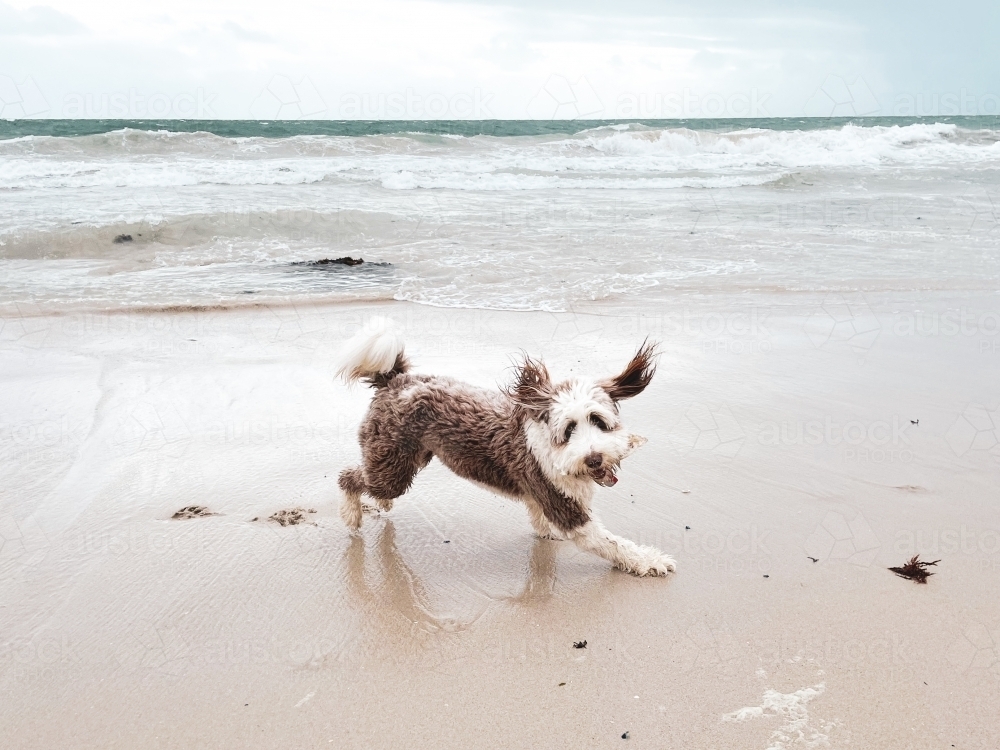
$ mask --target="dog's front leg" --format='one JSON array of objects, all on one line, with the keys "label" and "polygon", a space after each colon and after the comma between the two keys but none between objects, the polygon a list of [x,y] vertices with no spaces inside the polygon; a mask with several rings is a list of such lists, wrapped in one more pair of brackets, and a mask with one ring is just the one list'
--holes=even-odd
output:
[{"label": "dog's front leg", "polygon": [[592,519],[585,524],[570,532],[570,537],[578,547],[597,554],[622,570],[640,576],[663,576],[677,569],[673,558],[652,547],[637,545],[629,540],[616,536],[608,531],[599,521]]},{"label": "dog's front leg", "polygon": [[529,497],[524,499],[532,526],[537,536],[542,539],[558,541],[564,540],[566,537],[548,521],[538,503]]}]

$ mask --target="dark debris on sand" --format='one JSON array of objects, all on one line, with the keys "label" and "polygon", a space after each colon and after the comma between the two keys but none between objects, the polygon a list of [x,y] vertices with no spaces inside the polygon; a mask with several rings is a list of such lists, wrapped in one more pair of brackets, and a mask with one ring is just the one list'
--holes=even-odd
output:
[{"label": "dark debris on sand", "polygon": [[211,511],[206,507],[202,506],[187,506],[174,513],[170,518],[177,520],[204,517],[221,515]]},{"label": "dark debris on sand", "polygon": [[928,562],[918,560],[920,555],[915,555],[902,566],[887,568],[900,577],[915,581],[921,584],[926,584],[927,578],[934,574],[926,569],[931,566],[936,566],[940,560]]},{"label": "dark debris on sand", "polygon": [[299,525],[307,522],[307,514],[316,513],[315,509],[292,508],[292,509],[280,510],[270,516],[269,520],[274,521],[284,527],[291,525]]},{"label": "dark debris on sand", "polygon": [[587,647],[587,640],[578,641],[573,643],[573,648],[578,649],[583,649]]}]

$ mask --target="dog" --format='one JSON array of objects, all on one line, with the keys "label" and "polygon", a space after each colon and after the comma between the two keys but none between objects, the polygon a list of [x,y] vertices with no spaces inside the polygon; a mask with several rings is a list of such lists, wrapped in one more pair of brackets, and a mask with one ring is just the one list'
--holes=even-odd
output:
[{"label": "dog", "polygon": [[489,391],[450,378],[411,373],[402,338],[392,321],[375,318],[345,345],[337,375],[347,383],[366,382],[376,391],[358,433],[363,463],[340,472],[338,484],[343,492],[339,516],[353,533],[360,528],[363,517],[362,495],[371,497],[380,511],[390,511],[394,501],[409,489],[416,474],[435,456],[456,475],[525,504],[534,530],[541,538],[573,541],[579,548],[595,553],[621,570],[640,576],[663,576],[676,570],[675,560],[657,549],[613,535],[595,518],[591,505],[595,485],[613,487],[620,462],[647,440],[624,430],[619,415],[619,402],[640,395],[655,374],[655,346],[646,341],[619,375],[600,380],[570,379],[554,383],[542,361],[523,355],[516,365],[513,381],[505,390]]}]

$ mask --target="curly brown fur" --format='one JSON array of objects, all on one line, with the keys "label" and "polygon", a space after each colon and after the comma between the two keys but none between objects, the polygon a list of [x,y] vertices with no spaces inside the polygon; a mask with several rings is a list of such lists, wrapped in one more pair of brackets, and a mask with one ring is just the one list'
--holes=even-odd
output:
[{"label": "curly brown fur", "polygon": [[658,551],[611,535],[594,517],[590,509],[594,483],[613,486],[619,462],[645,440],[624,432],[618,418],[617,401],[642,393],[655,371],[653,346],[645,343],[622,373],[605,381],[594,382],[575,379],[554,385],[544,364],[525,355],[516,369],[512,384],[506,390],[488,391],[450,378],[411,374],[401,341],[388,321],[373,322],[364,339],[348,342],[349,356],[339,370],[351,380],[365,380],[376,391],[358,434],[362,457],[361,465],[343,470],[338,480],[344,495],[340,513],[348,528],[357,529],[363,521],[361,495],[372,496],[383,511],[410,488],[415,476],[435,456],[455,474],[525,503],[534,528],[542,537],[561,536],[612,561],[617,567],[642,575],[661,575],[675,568],[672,560]]},{"label": "curly brown fur", "polygon": [[633,397],[639,394],[649,385],[656,371],[655,359],[657,355],[656,346],[646,340],[623,371],[618,375],[612,378],[600,381],[599,384],[615,402]]},{"label": "curly brown fur", "polygon": [[534,498],[547,520],[564,532],[584,525],[588,517],[584,508],[550,484],[525,446],[523,431],[526,414],[508,399],[464,384],[449,378],[404,374],[398,374],[383,386],[378,386],[358,435],[363,458],[359,476],[356,470],[344,470],[340,479],[342,489],[353,491],[362,483],[362,492],[380,501],[389,502],[408,491],[416,474],[435,456],[460,477],[486,485],[508,496]]}]

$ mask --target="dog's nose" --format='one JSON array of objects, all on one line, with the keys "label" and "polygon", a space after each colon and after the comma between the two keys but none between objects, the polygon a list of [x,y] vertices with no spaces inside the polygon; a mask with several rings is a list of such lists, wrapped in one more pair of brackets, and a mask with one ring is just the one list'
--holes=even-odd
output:
[{"label": "dog's nose", "polygon": [[584,462],[587,467],[591,469],[599,468],[603,464],[603,459],[602,455],[596,452],[591,452],[584,458]]}]

